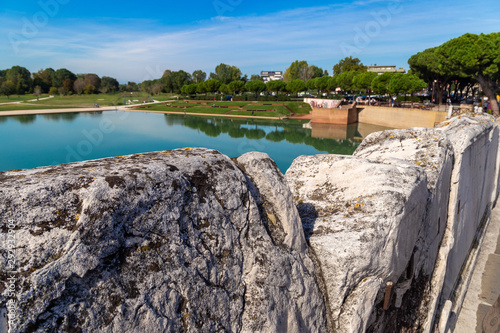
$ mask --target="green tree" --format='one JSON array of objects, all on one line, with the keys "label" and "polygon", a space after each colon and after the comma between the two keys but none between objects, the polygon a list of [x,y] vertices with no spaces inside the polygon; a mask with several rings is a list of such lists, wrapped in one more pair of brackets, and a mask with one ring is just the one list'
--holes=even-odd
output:
[{"label": "green tree", "polygon": [[266,90],[266,85],[263,81],[257,80],[249,80],[251,81],[247,81],[245,85],[245,89],[250,92],[252,92],[257,96],[262,92]]},{"label": "green tree", "polygon": [[350,71],[363,72],[367,70],[367,67],[362,64],[360,59],[356,58],[352,58],[352,56],[348,56],[350,57],[345,57],[344,59],[340,60],[338,64],[334,65],[333,70],[333,76],[338,75]]},{"label": "green tree", "polygon": [[36,73],[32,73],[33,79],[33,85],[36,86],[40,86],[42,93],[48,93],[49,90],[52,85],[52,75],[53,77],[55,71],[51,68],[46,68],[48,69],[42,69],[40,70]]},{"label": "green tree", "polygon": [[85,94],[90,95],[88,94],[93,94],[95,91],[95,87],[91,84],[90,83],[86,85],[84,91]]},{"label": "green tree", "polygon": [[10,81],[14,84],[15,88],[15,93],[20,94],[24,94],[30,91],[32,84],[31,73],[26,68],[19,66],[14,66],[6,71],[6,80]]},{"label": "green tree", "polygon": [[204,72],[201,70],[195,70],[192,74],[192,79],[194,83],[199,83],[204,82],[207,76],[206,72]]},{"label": "green tree", "polygon": [[263,81],[262,77],[260,75],[256,74],[252,74],[250,80],[259,80]]},{"label": "green tree", "polygon": [[340,88],[344,91],[351,91],[355,89],[355,87],[353,81],[354,79],[360,72],[352,70],[350,71],[344,72],[338,75],[337,76],[337,83]]},{"label": "green tree", "polygon": [[445,89],[449,83],[456,75],[451,70],[440,65],[440,57],[437,53],[437,47],[433,48],[430,48],[411,56],[408,62],[412,72],[427,83],[429,88],[434,88],[433,95],[437,96],[438,103],[442,105],[442,97]]},{"label": "green tree", "polygon": [[238,67],[225,64],[222,63],[215,67],[215,74],[216,75],[211,78],[217,79],[221,84],[228,84],[232,81],[240,80],[242,73],[240,69]]},{"label": "green tree", "polygon": [[315,85],[316,89],[318,90],[318,94],[320,95],[325,92],[328,92],[329,83],[330,77],[328,76],[324,76],[316,78]]},{"label": "green tree", "polygon": [[7,70],[0,70],[0,85],[4,82],[6,81],[6,76]]},{"label": "green tree", "polygon": [[198,86],[199,85],[195,83],[191,83],[193,84],[184,85],[181,90],[181,92],[187,95],[191,95],[196,94]]},{"label": "green tree", "polygon": [[241,92],[243,89],[245,83],[243,81],[237,80],[238,81],[233,81],[228,84],[229,89],[233,94],[237,94]]},{"label": "green tree", "polygon": [[209,79],[204,82],[204,83],[207,92],[209,92],[213,93],[217,92],[221,84],[217,79]]},{"label": "green tree", "polygon": [[5,95],[6,95],[8,99],[10,99],[10,95],[14,94],[16,91],[16,87],[14,83],[10,80],[7,80],[3,82],[0,87],[0,94]]},{"label": "green tree", "polygon": [[499,105],[496,99],[496,95],[500,86],[500,32],[495,33],[485,34],[480,35],[467,33],[457,38],[455,38],[439,46],[436,51],[440,67],[445,69],[448,73],[456,74],[458,72],[462,72],[473,77],[480,85],[485,94],[489,98],[492,108],[495,117],[500,117]]},{"label": "green tree", "polygon": [[49,90],[49,94],[50,96],[54,96],[58,94],[58,88],[54,87],[51,87]]},{"label": "green tree", "polygon": [[266,83],[266,85],[268,90],[277,94],[275,95],[279,95],[279,92],[285,90],[287,85],[284,81],[280,80],[272,80]]},{"label": "green tree", "polygon": [[309,91],[316,90],[316,78],[312,78],[310,79],[306,82],[304,83],[306,83],[306,87]]},{"label": "green tree", "polygon": [[295,60],[286,70],[283,76],[286,83],[288,83],[294,80],[299,79],[305,82],[313,77],[313,67],[308,65],[307,61],[303,60],[301,61]]},{"label": "green tree", "polygon": [[372,82],[372,88],[376,94],[383,95],[389,94],[389,90],[388,86],[389,82],[394,74],[394,73],[387,72],[382,74],[375,77]]},{"label": "green tree", "polygon": [[100,91],[103,93],[109,93],[113,94],[119,91],[119,85],[118,81],[114,78],[106,76],[103,76],[101,80],[101,86]]},{"label": "green tree", "polygon": [[409,90],[407,92],[411,94],[411,102],[413,108],[413,104],[414,94],[418,92],[423,90],[426,86],[427,88],[427,83],[415,75],[411,74],[406,74],[409,81],[409,85],[408,86]]},{"label": "green tree", "polygon": [[377,77],[377,73],[373,72],[362,72],[354,77],[353,80],[353,84],[355,89],[361,91],[359,92],[363,92],[368,91],[369,96],[371,94],[372,86],[372,82],[375,77]]},{"label": "green tree", "polygon": [[314,65],[310,65],[310,66],[312,73],[312,78],[316,78],[324,76],[326,72],[326,75],[328,75],[328,72],[323,70],[323,69]]},{"label": "green tree", "polygon": [[168,92],[173,93],[173,82],[172,73],[174,73],[170,70],[165,70],[161,79],[163,82],[164,88],[166,92]]},{"label": "green tree", "polygon": [[331,92],[332,91],[336,91],[339,85],[338,84],[337,76],[333,76],[328,78],[327,91]]},{"label": "green tree", "polygon": [[287,90],[296,94],[298,94],[298,93],[306,90],[306,85],[303,81],[299,79],[295,79],[288,83],[286,87]]},{"label": "green tree", "polygon": [[74,81],[78,78],[77,77],[76,75],[70,71],[64,68],[56,70],[53,74],[52,81],[52,86],[58,88],[63,86],[65,80],[68,78]]},{"label": "green tree", "polygon": [[228,94],[232,91],[228,88],[230,87],[226,84],[222,84],[219,88],[220,93],[224,94]]},{"label": "green tree", "polygon": [[189,84],[192,82],[190,74],[182,70],[180,70],[175,72],[171,72],[172,91],[175,93],[180,93],[181,91],[182,86]]},{"label": "green tree", "polygon": [[207,92],[208,90],[207,91],[207,86],[206,81],[202,82],[197,85],[196,93],[203,94]]}]

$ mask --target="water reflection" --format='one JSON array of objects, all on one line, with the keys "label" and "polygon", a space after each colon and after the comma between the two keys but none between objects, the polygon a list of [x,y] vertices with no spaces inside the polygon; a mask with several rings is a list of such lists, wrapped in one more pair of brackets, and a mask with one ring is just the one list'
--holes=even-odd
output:
[{"label": "water reflection", "polygon": [[45,114],[41,115],[43,118],[48,120],[55,121],[65,121],[69,122],[73,121],[77,118],[79,117],[80,113],[57,113],[53,114]]},{"label": "water reflection", "polygon": [[345,126],[341,125],[317,124],[304,124],[300,122],[284,120],[282,121],[248,120],[224,118],[198,117],[187,116],[183,117],[174,116],[166,114],[165,121],[168,126],[182,125],[199,131],[211,137],[217,137],[224,133],[228,135],[232,138],[241,138],[245,137],[251,140],[266,140],[272,142],[280,142],[284,141],[294,144],[305,144],[313,147],[318,150],[330,153],[350,155],[352,154],[365,136],[375,131],[386,130],[383,127],[363,124],[354,124]]},{"label": "water reflection", "polygon": [[16,122],[17,121],[22,124],[30,124],[36,121],[36,115],[20,115],[18,116],[12,116],[12,120],[13,118]]}]

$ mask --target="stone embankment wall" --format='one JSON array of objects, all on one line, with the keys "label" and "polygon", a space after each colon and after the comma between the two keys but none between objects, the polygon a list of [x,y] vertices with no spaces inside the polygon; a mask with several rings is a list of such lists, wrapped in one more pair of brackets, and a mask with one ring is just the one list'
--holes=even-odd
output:
[{"label": "stone embankment wall", "polygon": [[[336,332],[395,332],[402,331],[429,332],[434,330],[445,301],[460,302],[457,292],[468,257],[498,195],[498,126],[493,118],[486,116],[462,116],[440,124],[440,128],[397,130],[373,133],[365,139],[352,157],[328,155],[303,156],[296,159],[286,174],[303,222],[306,238],[317,257],[326,285],[329,318]],[[460,304],[454,304],[455,309],[460,310]]]},{"label": "stone embankment wall", "polygon": [[[445,301],[458,303],[457,286],[463,278],[463,268],[499,192],[498,125],[488,116],[463,116],[441,124],[440,128],[385,131],[368,135],[353,156],[320,155],[298,157],[284,177],[266,154],[251,153],[232,159],[212,150],[197,148],[125,156],[22,171],[0,173],[0,216],[2,241],[13,234],[15,252],[0,247],[0,313],[12,314],[11,302],[16,306],[18,326],[9,328],[9,332],[219,332],[430,332],[435,328]],[[8,328],[7,317],[1,316],[0,329]]]},{"label": "stone embankment wall", "polygon": [[358,115],[358,122],[383,126],[393,128],[397,128],[422,127],[433,128],[435,124],[442,122],[446,120],[447,112],[443,112],[431,110],[423,110],[416,108],[399,108],[387,107],[371,106],[357,105]]}]

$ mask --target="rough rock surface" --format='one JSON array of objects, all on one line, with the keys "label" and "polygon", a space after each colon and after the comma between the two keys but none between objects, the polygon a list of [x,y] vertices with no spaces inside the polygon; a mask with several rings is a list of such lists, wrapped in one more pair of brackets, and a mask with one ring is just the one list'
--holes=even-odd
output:
[{"label": "rough rock surface", "polygon": [[[282,242],[299,252],[305,252],[306,246],[301,220],[293,200],[292,194],[284,177],[275,164],[266,153],[253,152],[242,155],[235,160],[238,164],[252,180],[253,183],[258,187],[259,195],[268,205],[266,208],[266,212],[272,223],[271,226],[276,230],[275,234],[281,234]],[[280,238],[279,236],[274,238]]]},{"label": "rough rock surface", "polygon": [[[16,331],[25,332],[281,332],[326,332],[326,310],[316,279],[315,267],[301,244],[300,228],[285,223],[280,216],[294,216],[289,205],[277,207],[268,189],[259,189],[260,180],[255,184],[227,157],[213,150],[201,149],[183,149],[171,151],[126,156],[16,172],[0,172],[0,220],[16,222],[16,296],[22,321]],[[4,309],[8,299],[4,284],[6,280],[6,255],[0,256],[0,309]],[[267,213],[275,215],[283,227],[283,243],[270,226],[274,223]],[[267,169],[271,184],[280,176]],[[1,231],[4,238],[8,228],[4,226]],[[288,194],[281,192],[284,200]],[[266,213],[268,207],[275,210]]]},{"label": "rough rock surface", "polygon": [[380,317],[378,321],[380,331],[396,331],[403,327],[417,331],[422,331],[422,327],[427,317],[430,288],[430,280],[435,266],[438,253],[446,227],[451,176],[454,159],[452,146],[443,132],[437,129],[412,128],[414,129],[394,130],[373,133],[366,138],[353,155],[388,164],[398,163],[401,159],[423,168],[427,176],[427,185],[429,192],[424,225],[420,232],[413,256],[413,263],[407,273],[408,277],[395,286],[396,294],[395,306],[388,312],[380,312]]},{"label": "rough rock surface", "polygon": [[404,161],[395,161],[391,164],[384,164],[367,160],[362,158],[331,155],[317,155],[298,157],[287,172],[286,177],[297,204],[307,238],[318,259],[327,290],[329,309],[336,332],[363,332],[369,326],[373,311],[383,303],[386,285],[397,282],[408,267],[420,232],[424,225],[425,211],[428,195],[426,175],[421,167]]},{"label": "rough rock surface", "polygon": [[477,232],[485,222],[490,213],[492,203],[495,197],[496,186],[498,178],[497,161],[499,133],[497,123],[493,117],[486,115],[461,115],[439,125],[441,129],[453,146],[455,157],[455,162],[452,174],[450,198],[448,212],[448,224],[443,243],[444,248],[450,250],[442,260],[446,260],[446,276],[441,297],[443,302],[450,298],[463,266],[473,244]]}]

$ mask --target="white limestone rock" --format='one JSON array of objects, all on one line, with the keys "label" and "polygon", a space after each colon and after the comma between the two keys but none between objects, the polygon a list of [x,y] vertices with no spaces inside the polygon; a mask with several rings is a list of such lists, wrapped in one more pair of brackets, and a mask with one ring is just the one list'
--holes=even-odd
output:
[{"label": "white limestone rock", "polygon": [[433,272],[436,256],[446,227],[447,205],[449,197],[451,174],[454,158],[451,144],[441,130],[420,128],[411,128],[413,129],[393,130],[373,133],[366,137],[362,144],[357,149],[353,155],[389,164],[394,163],[394,159],[403,160],[423,168],[427,176],[427,184],[430,195],[427,210],[425,226],[420,238],[425,243],[419,244],[419,249],[423,253],[415,267],[415,274],[419,273],[420,269],[423,268],[422,273],[428,276]]},{"label": "white limestone rock", "polygon": [[441,297],[443,302],[450,298],[451,294],[470,251],[479,228],[484,224],[490,213],[497,189],[498,171],[497,167],[499,131],[494,116],[472,114],[458,116],[440,124],[440,129],[447,137],[453,146],[455,161],[451,181],[451,188],[448,212],[448,224],[442,247],[445,251],[442,256],[442,260],[446,260],[446,275]]},{"label": "white limestone rock", "polygon": [[[258,152],[250,152],[239,157],[235,160],[238,164],[252,180],[253,183],[257,186],[260,193],[258,194],[266,204],[266,212],[272,222],[268,227],[272,230],[276,230],[275,234],[284,233],[282,242],[292,249],[301,252],[305,252],[306,248],[306,244],[299,214],[293,201],[292,195],[285,179],[281,172],[276,165],[267,154]],[[279,242],[277,234],[275,242]]]},{"label": "white limestone rock", "polygon": [[303,223],[306,236],[318,259],[327,290],[329,308],[335,328],[337,332],[364,332],[369,325],[372,312],[382,300],[386,282],[397,282],[407,267],[413,252],[419,233],[423,225],[428,194],[426,176],[422,168],[403,161],[391,164],[383,164],[356,157],[329,155],[318,155],[314,156],[302,156],[296,159],[286,173],[286,178],[289,183]]},{"label": "white limestone rock", "polygon": [[[399,163],[398,160],[403,160],[423,168],[428,180],[427,185],[429,192],[424,225],[420,232],[414,254],[413,265],[407,273],[408,278],[395,286],[396,298],[394,318],[397,318],[397,323],[400,327],[413,328],[417,331],[421,331],[423,323],[427,316],[430,287],[429,283],[435,266],[437,257],[446,227],[450,189],[451,173],[454,159],[452,145],[441,131],[436,129],[412,128],[413,129],[393,130],[373,133],[367,136],[353,155],[388,164]],[[390,316],[386,316],[385,323],[379,323],[386,331],[392,329],[396,323],[390,323]],[[408,290],[410,292],[403,303],[403,298]]]},{"label": "white limestone rock", "polygon": [[[20,323],[18,332],[214,332],[218,331],[237,332],[326,332],[326,307],[317,283],[314,265],[306,253],[295,249],[301,243],[274,244],[266,226],[269,222],[256,193],[264,193],[227,157],[215,151],[206,149],[181,149],[172,151],[149,153],[13,172],[0,172],[0,222],[11,220],[16,223],[16,281]],[[8,275],[0,274],[0,309],[4,309],[9,296],[3,286]],[[5,249],[1,249],[0,272],[7,272]],[[273,183],[281,177],[267,171]],[[288,237],[300,239],[301,235],[293,235],[291,228]],[[5,226],[1,230],[2,239],[7,231]]]}]

